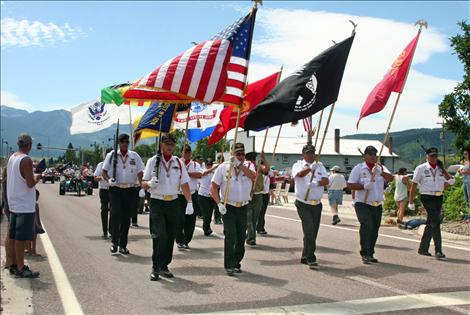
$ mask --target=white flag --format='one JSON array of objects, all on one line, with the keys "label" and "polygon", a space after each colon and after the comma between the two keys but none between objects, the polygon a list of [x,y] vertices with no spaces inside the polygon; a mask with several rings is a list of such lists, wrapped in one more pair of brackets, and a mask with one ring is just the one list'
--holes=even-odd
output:
[{"label": "white flag", "polygon": [[71,109],[72,117],[72,124],[70,128],[70,134],[90,133],[99,131],[107,128],[116,123],[119,119],[121,123],[130,123],[129,114],[129,109],[125,106],[118,106],[114,104],[103,104],[98,99],[85,103],[81,104]]},{"label": "white flag", "polygon": [[[188,129],[205,129],[217,125],[219,119],[220,113],[224,107],[222,104],[218,104],[216,103],[208,105],[202,104],[203,103],[192,102],[189,116],[189,120]],[[173,126],[173,129],[185,129],[188,116],[188,112],[180,112],[175,115]]]}]

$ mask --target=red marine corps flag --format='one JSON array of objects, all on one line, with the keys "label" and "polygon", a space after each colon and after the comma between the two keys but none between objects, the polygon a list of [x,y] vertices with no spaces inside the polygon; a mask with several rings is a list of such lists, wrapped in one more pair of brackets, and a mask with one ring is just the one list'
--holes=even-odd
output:
[{"label": "red marine corps flag", "polygon": [[411,63],[413,56],[420,35],[420,31],[416,36],[401,53],[392,65],[391,69],[388,71],[383,80],[378,83],[368,96],[365,103],[362,108],[356,127],[357,129],[362,118],[381,111],[385,106],[392,92],[402,93],[403,88]]}]

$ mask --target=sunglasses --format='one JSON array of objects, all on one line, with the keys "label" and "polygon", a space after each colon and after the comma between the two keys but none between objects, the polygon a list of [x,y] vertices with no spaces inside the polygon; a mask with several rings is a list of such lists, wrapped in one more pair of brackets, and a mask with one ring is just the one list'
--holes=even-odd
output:
[{"label": "sunglasses", "polygon": [[245,156],[245,153],[243,152],[236,152],[235,155],[238,156]]},{"label": "sunglasses", "polygon": [[124,144],[128,144],[131,142],[128,140],[122,140],[124,141],[120,141],[119,143]]}]

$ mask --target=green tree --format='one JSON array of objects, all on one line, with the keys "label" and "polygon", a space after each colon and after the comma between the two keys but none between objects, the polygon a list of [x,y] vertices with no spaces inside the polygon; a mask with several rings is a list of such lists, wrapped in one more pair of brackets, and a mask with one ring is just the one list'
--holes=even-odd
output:
[{"label": "green tree", "polygon": [[138,144],[140,145],[136,146],[134,150],[139,154],[141,158],[148,158],[152,157],[155,153],[155,149],[153,148],[152,150],[152,146],[145,144]]},{"label": "green tree", "polygon": [[69,143],[67,147],[67,149],[65,153],[65,161],[67,162],[71,161],[75,163],[76,163],[78,159],[77,158],[76,153],[72,144],[73,143]]},{"label": "green tree", "polygon": [[464,68],[464,74],[463,81],[456,86],[453,92],[445,96],[439,107],[439,114],[445,121],[445,128],[455,133],[456,137],[454,141],[455,146],[459,149],[470,144],[470,69],[470,25],[465,21],[457,23],[461,28],[463,33],[450,38],[451,44],[457,56],[463,64]]},{"label": "green tree", "polygon": [[199,155],[203,157],[203,159],[205,159],[210,158],[215,159],[216,155],[222,151],[222,146],[224,146],[226,152],[228,149],[226,145],[226,141],[223,139],[217,143],[213,145],[208,145],[208,142],[209,138],[205,138],[200,140],[196,143],[196,147],[193,154],[194,156]]}]

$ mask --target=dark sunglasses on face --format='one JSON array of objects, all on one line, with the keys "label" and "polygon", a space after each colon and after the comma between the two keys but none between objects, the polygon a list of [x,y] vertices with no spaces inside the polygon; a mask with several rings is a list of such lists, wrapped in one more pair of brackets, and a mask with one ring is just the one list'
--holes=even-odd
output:
[{"label": "dark sunglasses on face", "polygon": [[245,153],[243,152],[238,152],[234,155],[239,156],[245,156]]},{"label": "dark sunglasses on face", "polygon": [[124,140],[119,142],[122,144],[129,144],[130,143],[129,140]]}]

